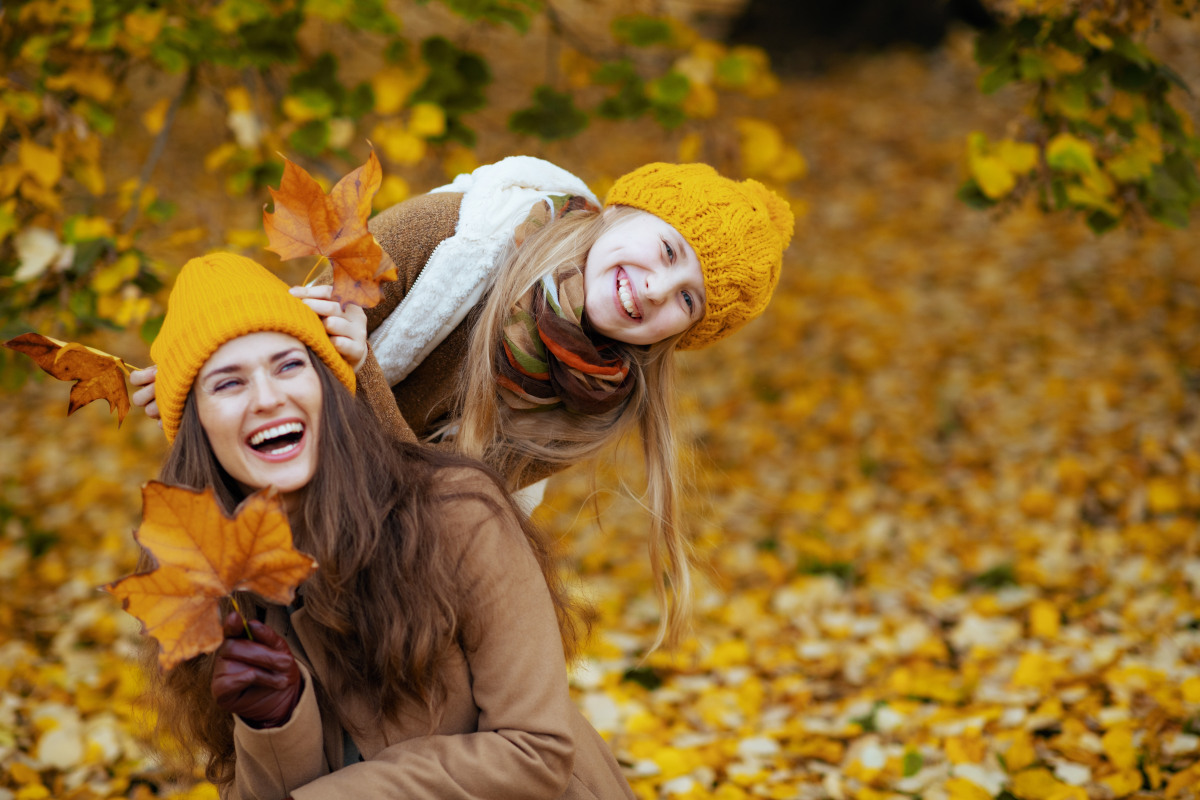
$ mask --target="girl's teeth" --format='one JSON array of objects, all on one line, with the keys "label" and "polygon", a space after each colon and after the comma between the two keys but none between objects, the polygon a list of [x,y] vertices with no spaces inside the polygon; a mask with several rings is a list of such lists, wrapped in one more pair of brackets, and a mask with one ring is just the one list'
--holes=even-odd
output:
[{"label": "girl's teeth", "polygon": [[628,280],[623,278],[618,280],[618,294],[622,304],[627,313],[632,317],[636,318],[640,317],[633,303],[632,294],[628,287]]}]

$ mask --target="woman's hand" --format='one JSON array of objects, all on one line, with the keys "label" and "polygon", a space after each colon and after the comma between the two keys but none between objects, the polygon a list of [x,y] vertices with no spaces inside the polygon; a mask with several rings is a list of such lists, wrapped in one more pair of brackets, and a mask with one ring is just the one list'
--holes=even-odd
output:
[{"label": "woman's hand", "polygon": [[250,726],[258,729],[278,727],[286,723],[299,700],[303,685],[301,673],[287,643],[273,630],[257,620],[248,622],[253,641],[247,638],[241,617],[232,611],[224,621],[225,640],[217,651],[211,683],[211,691],[218,708],[237,715]]},{"label": "woman's hand", "polygon": [[139,387],[130,397],[132,403],[136,406],[145,408],[145,412],[150,419],[158,420],[160,428],[162,424],[155,397],[156,366],[152,365],[145,369],[135,370],[130,373],[129,380],[132,385]]},{"label": "woman's hand", "polygon": [[297,286],[290,289],[291,294],[301,299],[322,318],[327,332],[335,349],[353,368],[357,372],[365,361],[367,353],[367,320],[365,312],[360,306],[349,304],[343,309],[339,303],[331,299],[333,288],[330,284],[321,286]]}]

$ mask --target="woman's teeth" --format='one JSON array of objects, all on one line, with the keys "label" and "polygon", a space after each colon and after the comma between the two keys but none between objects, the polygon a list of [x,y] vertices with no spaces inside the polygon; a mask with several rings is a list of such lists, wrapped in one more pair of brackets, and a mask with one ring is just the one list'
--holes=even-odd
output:
[{"label": "woman's teeth", "polygon": [[618,294],[621,302],[624,308],[629,315],[634,318],[639,318],[642,316],[637,311],[633,301],[633,295],[629,288],[629,281],[624,278],[618,279]]},{"label": "woman's teeth", "polygon": [[304,429],[302,424],[298,422],[288,422],[255,433],[248,440],[249,445],[253,448],[271,455],[283,454],[298,446],[301,437]]}]

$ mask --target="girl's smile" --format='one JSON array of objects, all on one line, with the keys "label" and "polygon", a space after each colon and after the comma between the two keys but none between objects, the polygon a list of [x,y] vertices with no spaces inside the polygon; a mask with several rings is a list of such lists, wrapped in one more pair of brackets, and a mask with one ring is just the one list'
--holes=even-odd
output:
[{"label": "girl's smile", "polygon": [[242,336],[225,343],[206,362],[195,383],[195,397],[199,418],[218,461],[247,493],[272,485],[285,495],[305,487],[315,473],[322,390],[308,350],[298,339],[278,332],[260,332]]},{"label": "girl's smile", "polygon": [[[652,344],[683,332],[701,319],[705,308],[703,274],[695,250],[674,227],[652,214],[638,211],[602,234],[589,251],[584,271],[585,285],[585,317],[593,328],[610,338],[632,344]],[[612,206],[604,213],[613,213]]]}]

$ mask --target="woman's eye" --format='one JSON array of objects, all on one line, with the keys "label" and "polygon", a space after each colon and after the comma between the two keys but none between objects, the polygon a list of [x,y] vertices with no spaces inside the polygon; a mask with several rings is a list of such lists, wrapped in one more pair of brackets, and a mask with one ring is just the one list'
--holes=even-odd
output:
[{"label": "woman's eye", "polygon": [[666,249],[667,256],[669,261],[674,262],[675,258],[675,253],[670,244],[664,241],[664,245]]},{"label": "woman's eye", "polygon": [[235,387],[239,383],[235,378],[221,381],[214,385],[212,391],[214,392],[218,392]]},{"label": "woman's eye", "polygon": [[693,298],[689,292],[685,291],[682,294],[685,301],[687,305],[689,313],[693,312],[695,304]]},{"label": "woman's eye", "polygon": [[280,368],[280,372],[287,371],[305,366],[305,362],[300,359],[293,359],[283,363]]}]

